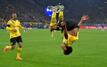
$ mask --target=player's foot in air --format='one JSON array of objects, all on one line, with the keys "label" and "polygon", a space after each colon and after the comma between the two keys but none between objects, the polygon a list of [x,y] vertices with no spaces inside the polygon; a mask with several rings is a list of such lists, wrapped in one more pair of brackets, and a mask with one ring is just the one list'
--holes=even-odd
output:
[{"label": "player's foot in air", "polygon": [[9,47],[11,46],[6,46],[3,50],[4,53],[7,53],[8,52],[10,48]]}]

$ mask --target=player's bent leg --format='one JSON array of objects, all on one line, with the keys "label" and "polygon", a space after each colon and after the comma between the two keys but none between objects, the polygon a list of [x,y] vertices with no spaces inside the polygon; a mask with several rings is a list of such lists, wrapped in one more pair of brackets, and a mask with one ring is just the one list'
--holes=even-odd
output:
[{"label": "player's bent leg", "polygon": [[11,48],[11,46],[5,46],[3,49],[3,51],[4,53],[8,52]]},{"label": "player's bent leg", "polygon": [[7,52],[10,50],[15,48],[16,40],[16,38],[11,38],[10,41],[11,45],[9,46],[4,47],[3,51],[6,53]]},{"label": "player's bent leg", "polygon": [[8,44],[5,48],[4,46],[3,52],[4,50],[4,53],[6,53],[12,49],[16,48],[15,47],[15,42],[13,46],[13,44],[9,46]]}]

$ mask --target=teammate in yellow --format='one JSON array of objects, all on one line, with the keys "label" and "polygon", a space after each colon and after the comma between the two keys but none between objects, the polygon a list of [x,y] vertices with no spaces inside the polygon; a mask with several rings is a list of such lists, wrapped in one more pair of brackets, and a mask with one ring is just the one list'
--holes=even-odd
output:
[{"label": "teammate in yellow", "polygon": [[53,31],[57,28],[56,17],[56,10],[54,8],[53,11],[51,18],[50,25],[51,36],[53,37]]},{"label": "teammate in yellow", "polygon": [[51,35],[53,38],[53,32],[54,30],[58,30],[59,32],[59,30],[63,31],[63,28],[61,27],[61,23],[63,19],[63,10],[61,10],[57,13],[56,14],[56,9],[54,9],[52,15],[50,25],[50,30],[52,34]]},{"label": "teammate in yellow", "polygon": [[22,40],[21,36],[20,29],[24,29],[24,27],[22,27],[19,20],[17,20],[17,14],[16,13],[12,13],[11,19],[8,21],[7,25],[6,30],[8,30],[10,35],[10,44],[12,45],[8,45],[4,48],[4,52],[6,52],[15,48],[16,45],[14,44],[18,43],[18,46],[16,59],[18,60],[22,60],[21,56],[22,46]]},{"label": "teammate in yellow", "polygon": [[80,25],[85,21],[89,19],[90,18],[86,15],[84,15],[83,17],[82,15],[80,22],[79,23],[75,23],[71,21],[67,21],[63,22],[64,30],[64,35],[63,42],[61,46],[62,49],[65,55],[69,55],[72,51],[72,45],[77,39],[78,41],[78,37],[79,29]]}]

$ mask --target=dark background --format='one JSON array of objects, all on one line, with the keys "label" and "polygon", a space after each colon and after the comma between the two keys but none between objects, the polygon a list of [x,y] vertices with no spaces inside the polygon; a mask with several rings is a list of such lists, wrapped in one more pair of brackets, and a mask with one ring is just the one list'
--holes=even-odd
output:
[{"label": "dark background", "polygon": [[8,19],[10,14],[13,12],[16,12],[18,15],[20,20],[23,21],[40,21],[38,22],[49,21],[50,19],[51,18],[45,15],[45,10],[47,6],[53,5],[57,5],[58,3],[62,3],[65,7],[64,13],[65,11],[65,19],[72,19],[76,21],[78,21],[82,15],[86,15],[86,14],[90,16],[90,21],[88,22],[107,22],[107,4],[106,0],[0,0],[0,18],[3,19]]}]

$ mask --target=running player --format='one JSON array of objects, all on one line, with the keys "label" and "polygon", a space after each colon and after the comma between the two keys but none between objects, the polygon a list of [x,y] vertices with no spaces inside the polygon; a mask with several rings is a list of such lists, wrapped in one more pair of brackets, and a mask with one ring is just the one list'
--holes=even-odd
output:
[{"label": "running player", "polygon": [[6,51],[13,50],[15,48],[16,44],[17,43],[18,43],[18,47],[16,59],[18,60],[22,60],[21,56],[22,46],[22,39],[20,31],[20,29],[24,29],[24,27],[22,27],[19,20],[17,20],[17,14],[16,13],[12,13],[11,19],[8,21],[7,25],[6,30],[8,30],[10,35],[10,45],[9,45],[4,48],[4,52],[8,52]]}]

